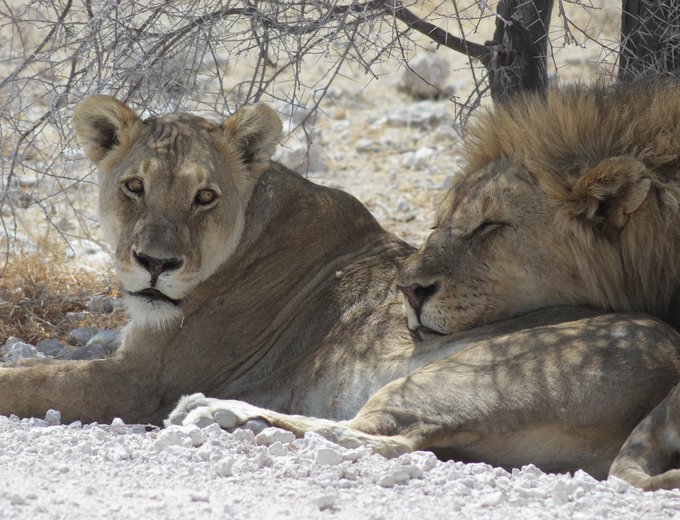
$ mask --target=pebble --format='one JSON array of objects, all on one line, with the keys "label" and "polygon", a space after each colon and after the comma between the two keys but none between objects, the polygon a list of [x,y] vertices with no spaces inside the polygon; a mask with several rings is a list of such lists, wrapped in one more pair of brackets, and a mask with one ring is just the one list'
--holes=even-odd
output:
[{"label": "pebble", "polygon": [[286,447],[280,442],[276,441],[268,447],[268,452],[270,456],[276,457],[280,457],[284,456],[288,454]]},{"label": "pebble", "polygon": [[393,487],[397,484],[406,483],[410,478],[409,472],[403,469],[396,469],[383,476],[378,480],[378,484],[383,487],[389,488]]},{"label": "pebble", "polygon": [[329,494],[324,494],[314,499],[313,502],[319,510],[323,511],[334,507],[338,500],[338,494],[327,493]]},{"label": "pebble", "polygon": [[190,500],[193,502],[209,502],[209,497],[208,493],[195,491],[191,491],[189,494]]},{"label": "pebble", "polygon": [[434,98],[440,96],[445,88],[451,66],[446,58],[437,54],[429,52],[425,52],[417,55],[408,62],[408,66],[403,72],[399,86],[403,90],[407,92],[414,97],[419,98]]},{"label": "pebble", "polygon": [[416,104],[409,105],[395,109],[390,112],[385,116],[376,121],[391,126],[424,127],[437,127],[443,124],[453,124],[453,119],[449,116],[445,107],[438,103],[423,101]]},{"label": "pebble", "polygon": [[7,363],[14,363],[22,359],[31,358],[45,358],[46,356],[37,350],[35,346],[19,341],[15,341],[10,346],[3,360]]},{"label": "pebble", "polygon": [[4,355],[8,353],[12,345],[18,342],[22,342],[23,343],[19,338],[12,336],[10,336],[0,348],[0,354]]},{"label": "pebble", "polygon": [[292,432],[273,427],[267,427],[255,436],[255,443],[259,445],[269,446],[277,442],[285,444],[289,444],[295,440],[295,436]]},{"label": "pebble", "polygon": [[207,434],[199,427],[195,425],[189,425],[184,427],[186,435],[190,440],[191,446],[196,447],[200,446],[207,441]]},{"label": "pebble", "polygon": [[233,438],[238,441],[241,441],[250,443],[254,442],[255,436],[252,430],[247,429],[243,428],[239,428],[233,432]]},{"label": "pebble", "polygon": [[263,451],[257,454],[253,459],[253,463],[259,468],[270,466],[273,464],[273,460],[271,456],[267,453]]},{"label": "pebble", "polygon": [[89,302],[86,305],[86,309],[90,312],[101,314],[108,314],[112,313],[115,309],[121,306],[120,301],[116,298],[111,297],[106,295],[98,295],[91,298]]},{"label": "pebble", "polygon": [[85,345],[98,331],[98,329],[94,327],[82,327],[71,330],[65,337],[65,341],[70,344],[80,346]]},{"label": "pebble", "polygon": [[64,353],[61,355],[61,359],[70,360],[79,360],[102,359],[106,357],[106,353],[103,347],[97,343],[93,345],[87,345],[74,349],[64,349]]},{"label": "pebble", "polygon": [[57,339],[53,338],[49,338],[40,342],[36,345],[36,349],[41,353],[49,357],[57,357],[62,350],[63,346]]},{"label": "pebble", "polygon": [[41,428],[50,426],[49,422],[45,420],[37,418],[30,418],[27,420],[27,424],[32,427],[37,427]]},{"label": "pebble", "polygon": [[61,412],[53,409],[49,409],[46,413],[45,417],[45,421],[47,421],[50,426],[57,426],[61,424]]},{"label": "pebble", "polygon": [[230,457],[222,457],[215,465],[215,472],[219,475],[223,477],[227,477],[232,475],[233,465],[234,460]]},{"label": "pebble", "polygon": [[156,451],[162,451],[171,446],[181,446],[187,437],[185,431],[179,426],[172,425],[167,427],[159,433],[157,438],[154,443],[154,447]]},{"label": "pebble", "polygon": [[113,355],[119,348],[122,342],[122,334],[121,330],[115,329],[105,329],[98,332],[87,341],[85,347],[95,348],[99,345],[103,350],[104,354],[108,356]]},{"label": "pebble", "polygon": [[330,465],[332,466],[340,464],[344,459],[343,454],[339,451],[328,448],[319,448],[316,454],[315,463],[323,465]]},{"label": "pebble", "polygon": [[124,422],[121,418],[116,417],[112,420],[111,425],[111,430],[116,433],[119,434],[124,434],[126,431],[126,426]]},{"label": "pebble", "polygon": [[487,507],[492,507],[498,505],[503,501],[505,497],[501,491],[495,492],[487,493],[483,495],[479,498],[479,502],[480,506]]}]

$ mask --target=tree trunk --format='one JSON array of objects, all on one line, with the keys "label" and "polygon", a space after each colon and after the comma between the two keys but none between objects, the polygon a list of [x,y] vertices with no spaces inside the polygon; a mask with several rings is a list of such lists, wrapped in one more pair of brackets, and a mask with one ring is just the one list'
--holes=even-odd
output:
[{"label": "tree trunk", "polygon": [[623,4],[621,28],[621,50],[619,58],[619,80],[628,81],[644,75],[673,73],[679,71],[680,61],[680,6],[677,0],[623,0]]},{"label": "tree trunk", "polygon": [[502,0],[498,3],[496,26],[493,40],[485,43],[492,51],[491,59],[485,64],[489,74],[490,91],[494,102],[499,103],[511,98],[513,94],[522,91],[534,91],[543,92],[547,87],[547,57],[548,29],[554,0]]}]

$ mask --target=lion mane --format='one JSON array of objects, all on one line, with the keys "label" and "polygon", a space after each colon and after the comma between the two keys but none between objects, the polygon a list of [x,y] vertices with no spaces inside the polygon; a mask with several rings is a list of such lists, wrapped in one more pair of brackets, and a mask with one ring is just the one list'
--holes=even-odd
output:
[{"label": "lion mane", "polygon": [[[587,86],[577,85],[549,89],[545,96],[520,95],[505,105],[480,115],[470,127],[465,150],[464,176],[493,162],[509,158],[520,163],[535,177],[541,188],[559,206],[555,225],[577,236],[583,274],[590,278],[593,286],[607,286],[606,300],[610,309],[646,311],[680,327],[680,311],[674,303],[680,287],[680,262],[668,261],[680,256],[680,83],[669,79],[648,80],[623,84]],[[591,247],[596,240],[617,241],[616,248]]]}]

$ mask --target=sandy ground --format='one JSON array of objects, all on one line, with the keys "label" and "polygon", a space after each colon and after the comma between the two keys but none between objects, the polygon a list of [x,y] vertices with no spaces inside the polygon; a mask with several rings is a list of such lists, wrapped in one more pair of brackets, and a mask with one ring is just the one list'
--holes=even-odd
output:
[{"label": "sandy ground", "polygon": [[[148,431],[141,425],[61,425],[53,414],[48,421],[0,417],[0,518],[94,518],[368,518],[372,519],[431,518],[680,518],[680,492],[643,493],[620,481],[598,482],[581,472],[574,475],[547,475],[532,466],[509,472],[485,465],[437,461],[430,453],[415,453],[391,461],[362,450],[344,450],[314,435],[293,441],[285,432],[269,429],[257,437],[245,429],[231,434],[210,427],[203,431],[192,428]],[[448,100],[417,101],[398,89],[400,71],[395,72],[368,83],[362,74],[348,74],[332,88],[317,122],[315,166],[307,174],[312,180],[346,189],[365,203],[385,227],[414,244],[422,243],[433,221],[436,204],[458,169],[461,142],[450,126],[456,113]],[[574,49],[562,60],[561,76],[566,79],[585,75],[599,51]],[[72,240],[74,265],[102,265],[103,251],[96,242]],[[454,65],[446,86],[462,96],[472,87],[461,58],[444,51],[440,52]],[[24,239],[28,244],[40,211],[33,217],[28,210],[18,218],[26,223]],[[86,212],[94,213],[87,185],[73,199]]]}]

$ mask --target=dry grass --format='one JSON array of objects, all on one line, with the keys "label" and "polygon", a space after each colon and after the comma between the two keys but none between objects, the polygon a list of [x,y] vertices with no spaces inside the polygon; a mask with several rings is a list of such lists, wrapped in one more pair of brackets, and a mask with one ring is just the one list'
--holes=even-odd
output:
[{"label": "dry grass", "polygon": [[110,314],[104,314],[85,312],[87,304],[93,296],[102,295],[118,296],[117,286],[111,273],[93,273],[81,270],[74,270],[72,266],[65,265],[63,258],[49,253],[18,253],[12,257],[0,279],[0,344],[4,343],[9,336],[15,336],[26,342],[34,344],[46,338],[58,338],[61,342],[68,332],[78,327],[117,328],[126,322],[125,310],[119,309]]}]

